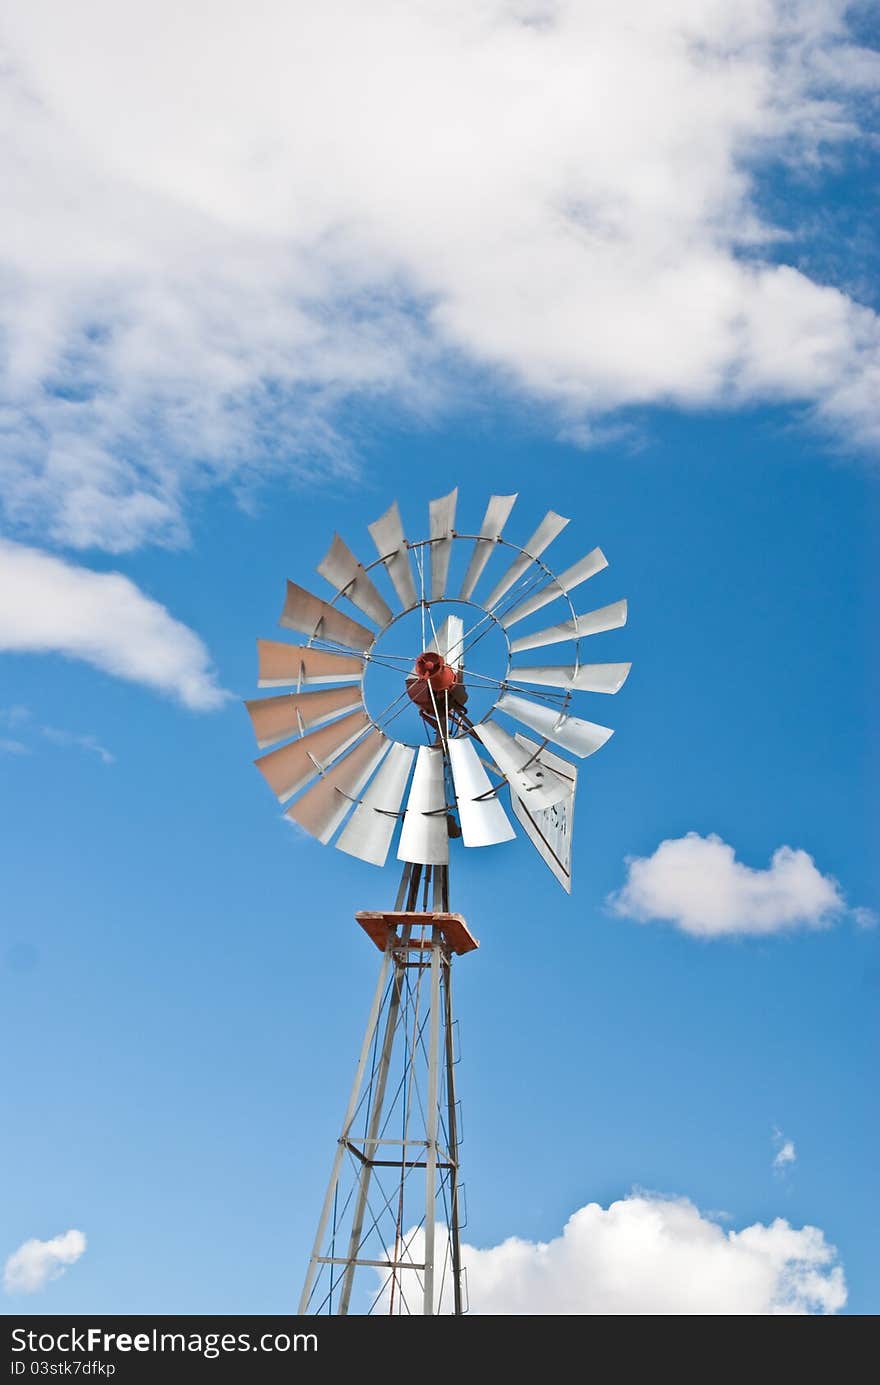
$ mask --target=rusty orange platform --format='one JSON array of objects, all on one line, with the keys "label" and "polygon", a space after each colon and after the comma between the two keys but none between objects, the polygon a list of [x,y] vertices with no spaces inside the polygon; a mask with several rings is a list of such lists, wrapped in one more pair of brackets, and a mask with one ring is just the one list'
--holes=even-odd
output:
[{"label": "rusty orange platform", "polygon": [[[380,951],[385,951],[388,945],[396,940],[412,950],[421,950],[430,939],[432,928],[438,928],[447,947],[457,955],[462,955],[478,948],[479,943],[469,930],[462,915],[447,912],[383,911],[357,911],[354,917]],[[413,933],[405,945],[397,932],[399,926],[412,925]]]}]

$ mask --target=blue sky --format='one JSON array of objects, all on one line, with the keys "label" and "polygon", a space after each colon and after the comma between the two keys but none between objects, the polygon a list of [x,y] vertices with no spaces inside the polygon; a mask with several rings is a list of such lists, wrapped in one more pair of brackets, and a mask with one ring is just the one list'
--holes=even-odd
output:
[{"label": "blue sky", "polygon": [[[451,893],[482,945],[456,965],[469,1245],[502,1254],[506,1238],[555,1243],[578,1208],[605,1208],[580,1250],[582,1311],[651,1311],[657,1285],[640,1281],[630,1301],[603,1297],[602,1276],[627,1263],[612,1204],[635,1233],[680,1197],[699,1209],[681,1231],[684,1263],[697,1267],[705,1238],[751,1228],[756,1268],[731,1270],[729,1311],[773,1311],[783,1302],[766,1265],[807,1263],[806,1226],[818,1228],[847,1278],[846,1313],[877,1311],[876,1103],[871,1084],[880,957],[868,910],[878,910],[876,775],[876,263],[866,122],[877,68],[849,45],[842,9],[795,6],[794,38],[771,4],[734,24],[713,7],[666,6],[633,58],[668,95],[685,67],[706,128],[698,138],[688,103],[665,102],[653,154],[662,188],[648,189],[624,111],[608,114],[615,169],[584,188],[567,155],[600,164],[587,108],[544,109],[531,87],[617,63],[614,22],[590,31],[563,5],[535,20],[499,3],[487,33],[473,35],[465,11],[380,12],[416,55],[471,56],[485,89],[461,94],[479,153],[455,181],[456,125],[418,108],[414,134],[434,133],[405,202],[409,149],[392,141],[368,194],[357,178],[358,132],[320,106],[312,143],[339,156],[322,184],[296,132],[297,106],[232,105],[226,167],[192,109],[173,165],[162,165],[165,132],[137,118],[152,60],[99,4],[84,9],[112,61],[86,92],[89,52],[62,53],[44,5],[11,27],[11,104],[35,93],[21,131],[20,238],[1,247],[20,289],[9,297],[0,544],[0,966],[5,1054],[0,1256],[80,1228],[87,1251],[31,1296],[2,1295],[3,1312],[289,1312],[298,1292],[379,959],[353,922],[354,909],[391,903],[397,879],[292,833],[251,763],[256,751],[241,700],[256,693],[255,636],[275,637],[286,578],[323,591],[314,569],[337,528],[359,555],[372,554],[366,527],[397,497],[410,535],[426,534],[428,500],[459,485],[459,528],[474,531],[490,493],[520,493],[506,532],[523,543],[550,506],[572,519],[547,556],[558,571],[598,544],[611,564],[582,590],[581,611],[627,596],[629,624],[591,640],[590,658],[634,662],[616,698],[581,697],[578,712],[616,728],[610,743],[580,766],[572,896],[566,897],[525,841],[452,857]],[[705,937],[660,915],[657,870],[639,918],[612,907],[630,867],[690,833],[719,836],[754,871],[786,845],[813,858],[805,892],[750,934],[748,897]],[[508,150],[491,114],[495,58],[513,50],[551,138],[568,140],[550,198],[536,162],[511,161],[482,218],[468,191],[490,153]],[[334,71],[357,61],[353,11],[334,4],[309,39]],[[80,181],[65,251],[27,232],[60,194],[52,159]],[[724,91],[678,41],[695,24],[727,62]],[[574,255],[546,208],[567,194],[590,224]],[[448,258],[432,240],[431,173],[448,184]],[[208,108],[236,45],[227,16],[202,91]],[[698,912],[731,881],[707,876],[700,860]],[[133,93],[114,132],[100,126],[127,81]],[[599,277],[619,278],[620,316],[601,299]],[[379,140],[387,116],[370,95],[364,119]],[[112,594],[89,575],[116,572],[128,580]],[[782,1137],[797,1150],[782,1172],[772,1165]],[[783,1256],[779,1217],[801,1237]],[[297,196],[271,194],[280,165]],[[613,252],[592,244],[612,224]]]}]

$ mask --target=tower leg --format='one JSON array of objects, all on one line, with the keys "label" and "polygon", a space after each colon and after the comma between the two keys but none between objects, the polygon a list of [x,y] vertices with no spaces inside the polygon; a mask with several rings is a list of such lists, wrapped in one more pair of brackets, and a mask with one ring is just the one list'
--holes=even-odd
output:
[{"label": "tower leg", "polygon": [[[358,920],[383,951],[382,965],[299,1304],[300,1314],[357,1312],[413,1314],[462,1313],[459,1219],[459,1159],[452,1028],[451,964],[453,953],[473,950],[477,945],[458,914],[410,910],[358,915]],[[413,904],[420,880],[408,880],[406,903]]]}]

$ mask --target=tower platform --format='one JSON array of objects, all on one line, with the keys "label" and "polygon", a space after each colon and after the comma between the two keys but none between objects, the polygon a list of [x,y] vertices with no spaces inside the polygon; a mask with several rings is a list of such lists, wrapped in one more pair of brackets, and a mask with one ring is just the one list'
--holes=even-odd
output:
[{"label": "tower platform", "polygon": [[[463,915],[456,913],[429,911],[356,911],[355,919],[383,954],[389,946],[397,946],[413,951],[421,951],[431,947],[433,929],[439,929],[442,939],[449,951],[457,955],[462,955],[477,949],[480,942],[470,933]],[[398,928],[410,928],[409,938],[400,937]]]}]

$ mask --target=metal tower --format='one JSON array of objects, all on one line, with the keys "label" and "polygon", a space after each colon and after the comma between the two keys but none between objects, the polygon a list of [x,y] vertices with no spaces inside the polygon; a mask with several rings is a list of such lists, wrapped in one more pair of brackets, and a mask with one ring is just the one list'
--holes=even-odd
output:
[{"label": "metal tower", "polygon": [[455,1089],[456,1050],[452,1003],[452,958],[478,947],[460,915],[445,910],[446,868],[407,865],[393,912],[359,912],[355,918],[383,953],[379,976],[299,1305],[299,1313],[349,1313],[432,1314],[438,1311],[460,1314],[467,1310],[460,1255],[461,1203],[458,1106]]}]

